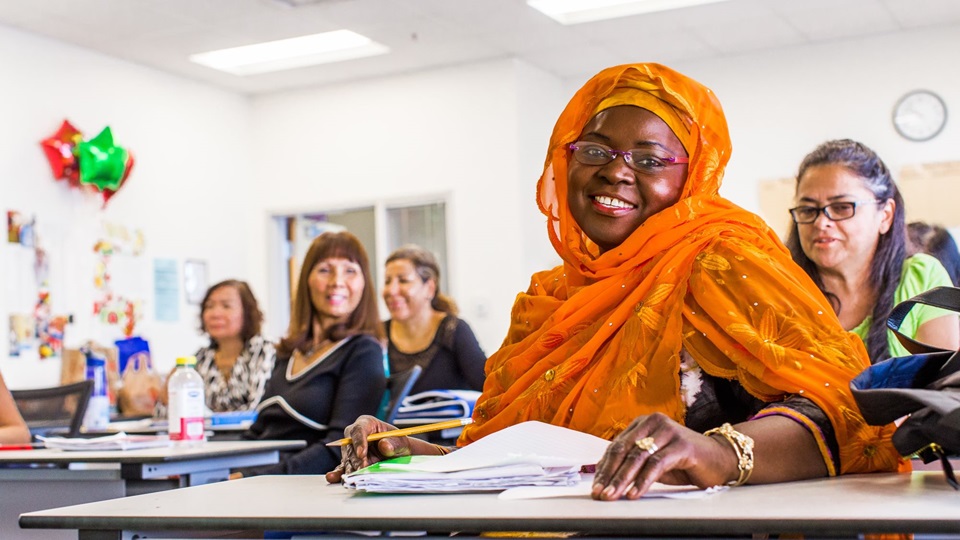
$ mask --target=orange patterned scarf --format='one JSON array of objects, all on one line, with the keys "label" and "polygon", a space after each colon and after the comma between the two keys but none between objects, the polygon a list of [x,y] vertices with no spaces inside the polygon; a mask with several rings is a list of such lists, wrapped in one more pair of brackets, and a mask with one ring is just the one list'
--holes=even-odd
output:
[{"label": "orange patterned scarf", "polygon": [[[527,292],[519,294],[514,304],[509,332],[501,348],[486,363],[487,378],[470,425],[462,432],[461,445],[522,421],[539,420],[612,439],[639,415],[661,412],[682,423],[686,413],[680,393],[680,354],[685,349],[709,375],[738,380],[755,397],[770,402],[801,393],[822,408],[832,421],[841,451],[841,473],[897,469],[898,458],[889,440],[892,429],[866,426],[852,399],[848,382],[869,363],[861,340],[843,330],[828,303],[766,224],[758,217],[719,197],[718,191],[731,146],[723,111],[713,93],[699,83],[658,64],[637,64],[609,68],[596,75],[579,90],[562,113],[553,132],[543,174],[538,183],[538,205],[547,218],[549,236],[564,265],[534,275]],[[627,103],[650,110],[670,126],[690,154],[687,179],[679,202],[648,219],[621,245],[602,254],[574,222],[567,204],[567,144],[576,140],[585,124],[600,110]]]}]

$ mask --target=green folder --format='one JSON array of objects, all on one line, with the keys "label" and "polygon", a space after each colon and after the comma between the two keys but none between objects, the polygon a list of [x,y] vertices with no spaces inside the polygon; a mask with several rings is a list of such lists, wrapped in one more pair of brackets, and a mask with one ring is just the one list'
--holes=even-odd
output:
[{"label": "green folder", "polygon": [[388,467],[391,464],[397,464],[408,465],[428,462],[442,456],[415,455],[411,456],[402,456],[378,462],[350,474],[353,475],[387,473],[393,473],[414,472],[409,470],[401,470]]}]

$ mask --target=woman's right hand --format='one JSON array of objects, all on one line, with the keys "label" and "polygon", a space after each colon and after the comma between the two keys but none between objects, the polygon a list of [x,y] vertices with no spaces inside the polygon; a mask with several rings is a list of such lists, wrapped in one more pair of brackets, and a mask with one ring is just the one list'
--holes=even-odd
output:
[{"label": "woman's right hand", "polygon": [[344,435],[352,440],[350,444],[341,447],[342,455],[341,463],[332,471],[326,473],[326,480],[331,483],[339,483],[343,475],[351,473],[375,463],[398,456],[417,455],[431,455],[440,453],[436,446],[425,441],[409,437],[388,437],[377,441],[372,445],[368,445],[367,438],[370,434],[395,430],[395,427],[372,416],[365,415],[359,418],[344,430]]}]

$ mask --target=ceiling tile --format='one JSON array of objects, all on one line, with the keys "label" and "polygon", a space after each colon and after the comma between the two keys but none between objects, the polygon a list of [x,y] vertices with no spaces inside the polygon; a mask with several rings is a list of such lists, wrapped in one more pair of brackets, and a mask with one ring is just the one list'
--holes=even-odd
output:
[{"label": "ceiling tile", "polygon": [[572,77],[585,73],[593,74],[604,68],[626,62],[625,58],[619,54],[597,45],[588,44],[572,49],[548,49],[537,51],[532,51],[524,55],[525,60],[559,77],[565,78]]},{"label": "ceiling tile", "polygon": [[651,61],[661,63],[669,63],[684,60],[709,58],[717,55],[718,51],[704,41],[693,31],[686,29],[679,29],[662,33],[637,33],[627,36],[618,36],[614,39],[609,39],[604,42],[609,49],[620,52],[628,57],[628,61],[636,62]]},{"label": "ceiling tile", "polygon": [[[318,0],[293,8],[284,0],[0,0],[0,23],[185,77],[244,93],[258,93],[386,75],[491,58],[515,56],[530,64],[565,78],[589,75],[606,66],[629,61],[678,62],[821,41],[828,41],[921,27],[960,23],[960,0],[734,0],[658,13],[569,26],[563,26],[526,5],[525,0]],[[186,57],[193,53],[338,29],[349,28],[391,48],[390,55],[247,77],[224,74],[190,63]]]},{"label": "ceiling tile", "polygon": [[890,11],[903,28],[914,28],[928,26],[953,24],[960,23],[960,1],[954,0],[881,0],[882,4]]},{"label": "ceiling tile", "polygon": [[833,0],[807,0],[800,2],[793,0],[775,0],[770,3],[770,8],[803,34],[806,39],[813,41],[833,40],[895,31],[899,29],[898,23],[888,10],[877,0],[847,0],[840,2]]},{"label": "ceiling tile", "polygon": [[799,31],[777,15],[770,13],[766,14],[746,16],[734,22],[728,22],[723,25],[712,24],[690,27],[691,31],[703,42],[716,51],[726,54],[736,54],[750,51],[761,50],[805,43],[807,39]]}]

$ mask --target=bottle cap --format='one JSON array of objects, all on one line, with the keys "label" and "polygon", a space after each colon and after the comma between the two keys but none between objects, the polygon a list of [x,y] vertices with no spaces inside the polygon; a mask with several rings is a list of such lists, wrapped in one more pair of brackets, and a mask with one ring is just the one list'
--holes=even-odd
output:
[{"label": "bottle cap", "polygon": [[196,366],[197,361],[195,356],[186,356],[182,357],[178,357],[176,360],[176,366]]},{"label": "bottle cap", "polygon": [[98,366],[102,367],[106,365],[106,357],[102,353],[95,351],[88,347],[82,350],[85,355],[85,361],[87,366]]}]

